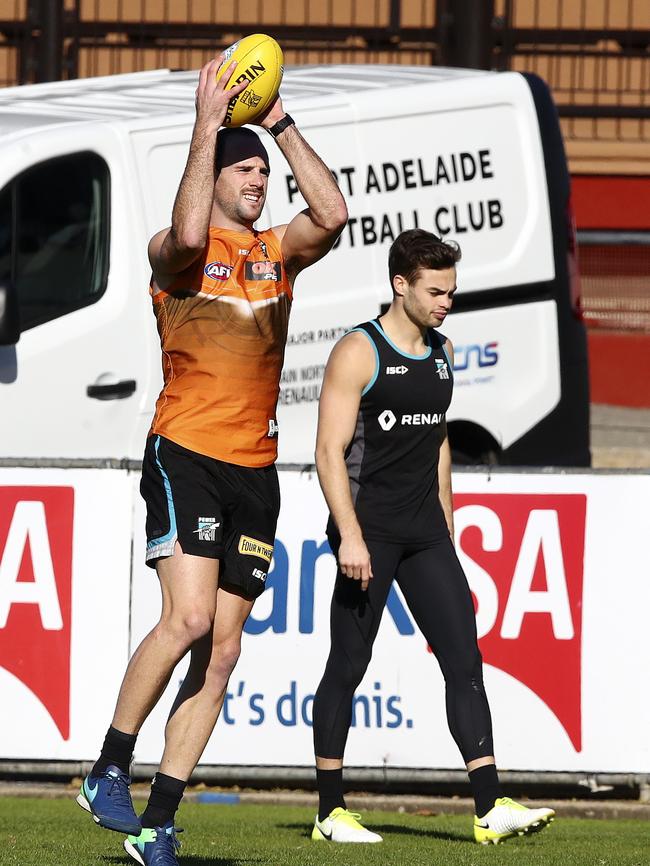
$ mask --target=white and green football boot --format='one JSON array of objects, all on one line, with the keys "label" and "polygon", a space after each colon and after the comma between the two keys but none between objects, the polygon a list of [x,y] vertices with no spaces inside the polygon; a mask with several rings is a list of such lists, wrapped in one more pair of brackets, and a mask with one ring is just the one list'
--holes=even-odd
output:
[{"label": "white and green football boot", "polygon": [[360,822],[361,815],[350,811],[341,807],[337,807],[321,822],[317,815],[311,837],[312,841],[326,841],[338,843],[377,843],[383,841],[380,835],[366,829]]},{"label": "white and green football boot", "polygon": [[521,836],[540,831],[554,820],[555,812],[548,808],[529,808],[507,797],[497,799],[492,809],[482,818],[474,817],[474,835],[476,842],[484,845],[497,844],[506,839],[517,836]]}]

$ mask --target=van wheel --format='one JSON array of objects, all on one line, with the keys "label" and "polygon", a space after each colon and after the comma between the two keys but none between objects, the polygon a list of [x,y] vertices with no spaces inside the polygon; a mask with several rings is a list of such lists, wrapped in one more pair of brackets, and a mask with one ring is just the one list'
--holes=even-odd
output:
[{"label": "van wheel", "polygon": [[499,465],[501,461],[501,450],[492,436],[482,428],[470,422],[458,421],[448,423],[448,432],[452,459],[452,463],[456,465],[468,466]]}]

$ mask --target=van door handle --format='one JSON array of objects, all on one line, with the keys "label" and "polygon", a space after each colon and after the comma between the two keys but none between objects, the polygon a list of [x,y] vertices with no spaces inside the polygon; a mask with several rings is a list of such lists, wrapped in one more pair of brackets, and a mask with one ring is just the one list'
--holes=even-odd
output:
[{"label": "van door handle", "polygon": [[106,384],[87,385],[87,396],[94,399],[105,400],[123,399],[128,397],[135,392],[137,385],[136,380],[128,379],[114,383]]}]

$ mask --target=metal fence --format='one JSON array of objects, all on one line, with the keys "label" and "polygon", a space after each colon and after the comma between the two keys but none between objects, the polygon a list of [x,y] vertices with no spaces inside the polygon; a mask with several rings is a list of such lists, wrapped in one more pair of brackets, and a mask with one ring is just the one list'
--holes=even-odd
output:
[{"label": "metal fence", "polygon": [[650,332],[650,232],[609,232],[587,231],[578,233],[583,314],[588,327],[621,331]]}]

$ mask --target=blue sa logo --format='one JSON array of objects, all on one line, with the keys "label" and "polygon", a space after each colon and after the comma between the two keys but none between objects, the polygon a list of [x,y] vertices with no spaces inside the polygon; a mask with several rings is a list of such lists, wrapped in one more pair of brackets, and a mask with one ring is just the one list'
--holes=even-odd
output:
[{"label": "blue sa logo", "polygon": [[205,275],[215,280],[226,281],[230,276],[233,268],[229,265],[219,262],[211,262],[205,266],[204,271]]}]

